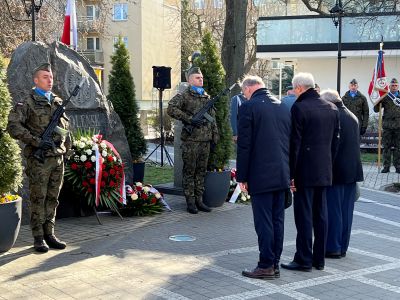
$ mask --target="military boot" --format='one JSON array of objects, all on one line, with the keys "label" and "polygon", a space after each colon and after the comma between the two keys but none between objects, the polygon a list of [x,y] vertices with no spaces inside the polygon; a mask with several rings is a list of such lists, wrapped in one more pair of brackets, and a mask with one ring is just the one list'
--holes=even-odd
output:
[{"label": "military boot", "polygon": [[195,199],[193,198],[188,198],[186,199],[187,205],[187,211],[192,214],[197,214],[198,212],[198,210],[195,203]]},{"label": "military boot", "polygon": [[43,236],[35,236],[34,239],[34,247],[35,251],[39,252],[44,253],[48,252],[49,248],[45,241],[44,240]]},{"label": "military boot", "polygon": [[51,235],[45,235],[44,238],[50,248],[57,249],[65,249],[66,247],[66,243],[62,241],[61,241],[53,234],[49,234]]},{"label": "military boot", "polygon": [[381,172],[382,173],[389,173],[390,171],[390,167],[384,167]]},{"label": "military boot", "polygon": [[211,208],[206,205],[201,201],[196,199],[196,206],[199,211],[207,212],[211,212],[212,210]]}]

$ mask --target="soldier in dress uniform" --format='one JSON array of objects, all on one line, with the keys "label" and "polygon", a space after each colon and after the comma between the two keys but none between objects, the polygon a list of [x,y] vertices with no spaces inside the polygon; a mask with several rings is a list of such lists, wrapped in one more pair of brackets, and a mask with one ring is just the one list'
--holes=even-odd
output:
[{"label": "soldier in dress uniform", "polygon": [[382,173],[386,173],[390,172],[391,160],[391,150],[393,150],[393,164],[396,169],[396,173],[400,173],[400,105],[399,84],[396,78],[393,78],[390,83],[390,91],[382,100],[377,102],[374,106],[374,111],[379,113],[379,104],[381,103],[384,110],[383,115],[382,129],[383,129],[382,135],[383,155],[383,166]]},{"label": "soldier in dress uniform", "polygon": [[369,110],[367,98],[358,90],[358,83],[356,79],[352,79],[349,84],[349,89],[342,98],[343,104],[357,117],[359,124],[360,131],[360,135],[364,135],[368,126],[369,114]]},{"label": "soldier in dress uniform", "polygon": [[[59,194],[63,182],[64,168],[64,156],[70,148],[71,140],[68,131],[69,125],[68,118],[64,115],[57,126],[65,131],[60,130],[60,134],[55,133],[52,141],[43,141],[40,137],[47,127],[55,110],[62,104],[62,100],[51,92],[53,85],[53,74],[49,63],[43,63],[33,71],[33,79],[35,86],[25,100],[17,103],[9,115],[8,125],[7,129],[12,137],[19,140],[25,144],[23,152],[27,162],[26,169],[26,174],[29,180],[31,209],[30,224],[34,240],[34,249],[39,252],[47,252],[49,248],[64,249],[67,245],[54,236],[55,217]],[[40,148],[44,151],[45,160],[44,164],[33,157],[35,151]]]},{"label": "soldier in dress uniform", "polygon": [[[197,214],[198,210],[210,213],[211,209],[203,203],[202,198],[204,190],[204,180],[206,172],[211,143],[216,144],[218,140],[218,133],[217,126],[215,122],[215,113],[213,109],[208,113],[213,117],[214,121],[212,122],[193,119],[193,115],[199,111],[211,98],[203,89],[203,76],[199,67],[192,67],[188,72],[188,80],[189,86],[182,92],[174,96],[169,102],[167,112],[171,117],[183,122],[183,127],[181,135],[182,146],[181,144],[183,165],[183,184],[184,194],[186,199],[188,213]],[[191,133],[184,128],[189,125],[193,125],[193,130]]]}]

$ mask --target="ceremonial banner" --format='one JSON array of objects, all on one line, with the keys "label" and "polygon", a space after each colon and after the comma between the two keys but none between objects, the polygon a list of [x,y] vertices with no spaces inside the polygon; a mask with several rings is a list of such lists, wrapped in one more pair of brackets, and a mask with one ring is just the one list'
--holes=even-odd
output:
[{"label": "ceremonial banner", "polygon": [[76,13],[75,0],[68,0],[66,8],[66,12],[64,20],[64,26],[63,33],[61,38],[61,42],[72,47],[75,51],[77,48],[77,18]]},{"label": "ceremonial banner", "polygon": [[371,82],[370,83],[369,87],[368,92],[370,99],[374,105],[381,97],[383,97],[388,91],[388,85],[385,73],[384,64],[383,50],[382,49],[378,51],[378,55]]}]

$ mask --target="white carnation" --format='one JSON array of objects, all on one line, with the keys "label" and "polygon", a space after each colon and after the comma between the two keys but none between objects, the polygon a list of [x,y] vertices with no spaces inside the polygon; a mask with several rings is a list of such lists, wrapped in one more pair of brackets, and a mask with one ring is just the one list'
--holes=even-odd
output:
[{"label": "white carnation", "polygon": [[78,148],[82,148],[81,149],[85,148],[86,144],[84,142],[80,141],[78,145]]},{"label": "white carnation", "polygon": [[115,161],[116,163],[117,159],[114,155],[113,157],[114,163]]},{"label": "white carnation", "polygon": [[139,187],[143,186],[142,185],[142,183],[141,182],[137,182],[135,185]]},{"label": "white carnation", "polygon": [[90,149],[88,149],[85,151],[87,155],[91,155],[92,154],[92,150]]},{"label": "white carnation", "polygon": [[247,199],[245,195],[242,195],[241,198],[242,201],[247,201]]},{"label": "white carnation", "polygon": [[144,186],[146,187],[143,187],[143,191],[146,193],[150,191],[150,188],[148,186]]},{"label": "white carnation", "polygon": [[101,148],[106,149],[107,147],[107,145],[103,142],[101,143],[100,144]]},{"label": "white carnation", "polygon": [[84,162],[87,160],[87,156],[86,155],[82,155],[80,158],[81,161]]},{"label": "white carnation", "polygon": [[93,145],[92,148],[93,151],[95,151],[97,147],[95,146],[97,145]]},{"label": "white carnation", "polygon": [[138,199],[138,195],[135,193],[134,192],[131,196],[132,201],[133,200],[137,200]]},{"label": "white carnation", "polygon": [[107,156],[107,151],[105,150],[102,151],[102,156],[105,157]]},{"label": "white carnation", "polygon": [[159,199],[161,198],[161,194],[157,192],[156,194],[155,192],[155,196],[158,200]]},{"label": "white carnation", "polygon": [[247,195],[247,199],[249,200],[250,199],[250,195]]},{"label": "white carnation", "polygon": [[96,157],[95,156],[91,156],[91,161],[94,162],[96,161]]}]

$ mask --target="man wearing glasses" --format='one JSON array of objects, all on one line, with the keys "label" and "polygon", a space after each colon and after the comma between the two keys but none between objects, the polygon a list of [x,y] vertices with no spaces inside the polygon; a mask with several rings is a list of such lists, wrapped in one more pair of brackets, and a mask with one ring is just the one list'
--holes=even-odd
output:
[{"label": "man wearing glasses", "polygon": [[393,150],[393,164],[396,170],[396,173],[400,173],[400,102],[399,85],[397,79],[393,78],[390,83],[390,91],[382,100],[377,102],[374,106],[374,111],[379,113],[380,105],[381,103],[383,110],[384,108],[382,125],[383,131],[382,135],[383,153],[383,164],[384,168],[382,169],[381,173],[386,173],[390,172],[391,160],[391,150]]}]

